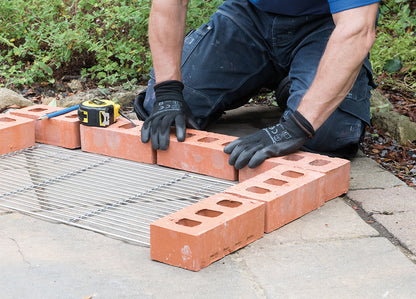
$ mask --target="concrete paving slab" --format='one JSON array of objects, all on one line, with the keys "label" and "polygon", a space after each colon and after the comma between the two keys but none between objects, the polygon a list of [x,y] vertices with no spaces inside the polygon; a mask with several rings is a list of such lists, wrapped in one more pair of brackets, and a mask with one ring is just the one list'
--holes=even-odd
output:
[{"label": "concrete paving slab", "polygon": [[325,205],[314,211],[290,223],[274,232],[273,236],[280,244],[291,243],[299,243],[307,241],[312,241],[314,242],[326,240],[372,237],[380,235],[377,231],[361,219],[355,211],[350,207],[339,197],[325,203]]},{"label": "concrete paving slab", "polygon": [[0,216],[3,214],[7,214],[11,213],[10,210],[6,209],[0,207]]},{"label": "concrete paving slab", "polygon": [[[415,292],[416,267],[388,242],[374,242],[375,238],[357,238],[333,242],[332,240],[317,241],[312,238],[298,239],[296,243],[282,241],[280,230],[269,234],[262,239],[198,272],[192,272],[149,260],[149,248],[132,245],[91,232],[14,213],[1,216],[0,221],[0,292],[7,298],[82,298],[92,295],[97,298],[226,298],[299,297],[310,295],[317,295],[347,297],[351,294],[363,294],[373,296],[390,292],[394,295],[404,295],[411,291]],[[327,202],[328,212],[315,212],[324,216],[340,205],[342,201]],[[370,271],[370,284],[356,277],[365,276],[369,268],[375,268]],[[313,222],[308,226],[320,225]]]},{"label": "concrete paving slab", "polygon": [[263,288],[265,298],[336,298],[413,298],[416,293],[416,265],[407,259],[400,251],[384,238],[367,238],[321,242],[307,242],[300,244],[282,244],[273,236],[257,241],[256,245],[250,246],[240,251],[231,257],[241,264],[240,268],[249,273]]},{"label": "concrete paving slab", "polygon": [[237,271],[232,260],[222,260],[199,272],[194,272],[151,261],[149,255],[149,248],[127,244],[98,234],[64,225],[55,224],[18,214],[0,216],[0,225],[0,293],[2,298],[84,298],[91,295],[95,298],[222,298],[225,293],[227,298],[256,298],[257,292],[256,285]]},{"label": "concrete paving slab", "polygon": [[357,190],[348,192],[348,196],[355,201],[360,202],[363,208],[368,212],[391,214],[395,214],[405,212],[416,212],[416,190],[406,186],[400,186],[396,187],[383,189],[376,189],[371,192],[370,193],[362,190]]},{"label": "concrete paving slab", "polygon": [[392,234],[399,240],[401,244],[411,251],[416,256],[416,212],[404,212],[391,215],[385,215],[381,214],[373,215],[373,218],[382,225]]},{"label": "concrete paving slab", "polygon": [[365,211],[373,216],[374,219],[381,224],[401,242],[405,246],[416,255],[416,190],[405,186],[374,190],[370,192],[364,190],[348,191],[348,197],[354,201],[360,203]]},{"label": "concrete paving slab", "polygon": [[375,161],[365,157],[359,157],[351,160],[350,183],[350,190],[365,189],[376,189],[392,187],[399,186],[406,186],[406,184],[396,177],[384,169]]}]

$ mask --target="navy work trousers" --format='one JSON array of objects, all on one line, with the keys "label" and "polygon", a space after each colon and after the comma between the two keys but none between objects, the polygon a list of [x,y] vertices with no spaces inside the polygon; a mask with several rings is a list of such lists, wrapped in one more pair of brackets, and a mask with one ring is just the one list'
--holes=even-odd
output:
[{"label": "navy work trousers", "polygon": [[[303,96],[313,81],[320,59],[335,25],[330,15],[290,17],[263,12],[246,0],[227,0],[221,5],[208,22],[186,36],[184,43],[182,58],[182,80],[185,86],[183,93],[185,100],[199,123],[202,129],[221,115],[224,111],[242,106],[263,87],[276,88],[281,80],[288,76],[291,84],[286,113],[290,113],[296,110]],[[302,149],[334,156],[349,157],[355,154],[366,123],[370,122],[369,105],[370,91],[374,85],[370,62],[366,59],[353,88],[338,108],[317,131],[315,137],[307,142]],[[155,82],[153,70],[148,85],[143,108],[150,114],[155,99],[153,88]]]}]

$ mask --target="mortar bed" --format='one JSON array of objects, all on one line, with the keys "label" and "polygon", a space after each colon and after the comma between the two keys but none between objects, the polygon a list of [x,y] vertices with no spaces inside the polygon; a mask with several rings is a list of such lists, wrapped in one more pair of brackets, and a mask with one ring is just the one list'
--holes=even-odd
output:
[{"label": "mortar bed", "polygon": [[150,246],[150,225],[153,221],[180,210],[203,199],[223,191],[239,182],[225,180],[156,165],[140,163],[121,159],[43,144],[37,144],[33,147],[0,156],[0,207],[25,214],[93,231],[125,241],[145,246]]}]

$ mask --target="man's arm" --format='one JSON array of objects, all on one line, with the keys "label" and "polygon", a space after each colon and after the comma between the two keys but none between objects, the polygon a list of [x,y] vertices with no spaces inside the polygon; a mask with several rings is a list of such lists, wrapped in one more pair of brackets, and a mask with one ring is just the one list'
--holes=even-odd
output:
[{"label": "man's arm", "polygon": [[152,4],[149,20],[149,39],[156,79],[156,84],[168,80],[176,80],[181,81],[181,58],[185,33],[185,25],[188,2],[188,0],[154,0]]},{"label": "man's arm", "polygon": [[184,141],[186,134],[186,125],[198,129],[199,127],[183,97],[183,92],[184,86],[181,80],[181,60],[185,31],[186,19],[188,0],[153,0],[149,23],[149,41],[152,53],[153,63],[156,79],[156,83],[153,87],[155,94],[155,101],[153,105],[152,112],[143,124],[141,131],[141,138],[142,142],[147,143],[151,139],[153,149],[158,150],[158,149],[165,150],[169,147],[170,139],[170,130],[173,124],[176,128],[177,141]]},{"label": "man's arm", "polygon": [[378,7],[378,3],[347,10],[332,15],[336,26],[327,44],[326,49],[321,59],[315,79],[307,92],[304,96],[297,110],[310,122],[315,130],[319,128],[343,100],[351,89],[355,81],[362,66],[362,64],[375,40],[375,23]]},{"label": "man's arm", "polygon": [[316,130],[320,127],[343,100],[351,89],[358,75],[364,61],[375,39],[375,25],[378,5],[377,3],[332,14],[336,26],[328,42],[324,53],[319,64],[316,76],[312,84],[302,99],[298,109],[288,117],[282,117],[278,125],[266,128],[255,133],[238,139],[225,147],[224,152],[230,154],[229,163],[239,169],[247,165],[251,168],[255,168],[268,158],[274,156],[281,156],[295,152],[314,135]]}]

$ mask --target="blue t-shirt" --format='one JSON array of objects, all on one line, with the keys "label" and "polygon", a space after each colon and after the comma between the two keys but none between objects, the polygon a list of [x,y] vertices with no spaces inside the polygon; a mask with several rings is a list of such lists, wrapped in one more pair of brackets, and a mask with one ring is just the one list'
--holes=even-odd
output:
[{"label": "blue t-shirt", "polygon": [[374,3],[379,2],[379,0],[250,0],[255,6],[264,11],[279,14],[292,16],[311,15],[317,15],[335,13],[345,10],[362,6],[368,5]]}]

